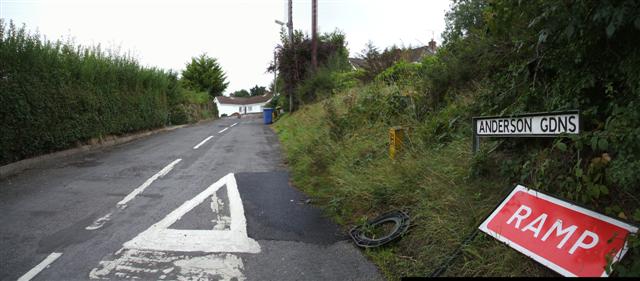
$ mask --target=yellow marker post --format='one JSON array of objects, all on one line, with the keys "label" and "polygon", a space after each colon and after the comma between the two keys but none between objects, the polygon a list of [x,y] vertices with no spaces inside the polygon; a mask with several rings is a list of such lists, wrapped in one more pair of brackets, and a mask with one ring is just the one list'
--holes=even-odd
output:
[{"label": "yellow marker post", "polygon": [[389,156],[391,159],[395,159],[397,153],[398,154],[402,148],[402,145],[404,137],[404,130],[401,126],[397,126],[395,127],[391,127],[389,130]]}]

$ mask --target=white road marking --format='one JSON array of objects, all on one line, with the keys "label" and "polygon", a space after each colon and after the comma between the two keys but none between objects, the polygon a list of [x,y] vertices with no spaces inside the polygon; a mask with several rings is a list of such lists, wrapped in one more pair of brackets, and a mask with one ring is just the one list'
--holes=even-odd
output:
[{"label": "white road marking", "polygon": [[213,230],[221,230],[230,229],[231,221],[231,217],[221,214],[224,204],[223,200],[217,197],[216,193],[212,193],[210,207],[212,212],[216,214],[216,218],[210,221],[214,224]]},{"label": "white road marking", "polygon": [[247,280],[243,274],[244,266],[242,259],[236,255],[223,253],[217,254],[208,254],[197,256],[190,256],[179,253],[131,249],[121,249],[115,253],[116,258],[112,260],[101,261],[97,267],[92,269],[89,275],[89,279],[125,279],[130,280],[134,279],[153,280]]},{"label": "white road marking", "polygon": [[235,123],[230,126],[231,127],[233,127],[238,124],[237,122]]},{"label": "white road marking", "polygon": [[205,143],[212,138],[214,137],[212,136],[210,136],[206,138],[195,146],[193,148],[194,150],[197,149]]},{"label": "white road marking", "polygon": [[222,133],[230,128],[228,127],[226,128],[225,128],[222,130],[217,133]]},{"label": "white road marking", "polygon": [[112,213],[113,212],[109,212],[108,214],[102,217],[97,219],[90,225],[84,228],[87,230],[96,230],[102,227],[107,222],[110,220]]},{"label": "white road marking", "polygon": [[33,278],[57,259],[63,254],[61,253],[53,252],[55,253],[52,253],[48,256],[39,264],[23,275],[17,280],[19,281],[27,281],[32,279]]},{"label": "white road marking", "polygon": [[[228,281],[235,280],[241,281],[246,279],[242,273],[244,266],[243,262],[241,258],[231,254],[219,254],[221,255],[209,254],[211,255],[200,257],[194,257],[190,259],[174,261],[174,263],[179,269],[179,273],[178,280],[190,280],[195,276],[200,276],[204,274],[215,276],[217,275],[223,278],[218,280]],[[184,279],[181,279],[181,277],[188,277]]]},{"label": "white road marking", "polygon": [[139,194],[141,193],[158,178],[162,177],[171,171],[177,163],[183,159],[177,159],[165,167],[159,172],[150,178],[137,188],[134,190],[123,199],[116,204],[122,209],[126,208],[126,204],[133,199]]},{"label": "white road marking", "polygon": [[[199,194],[170,213],[163,219],[124,244],[125,248],[134,249],[191,252],[197,251],[202,252],[230,252],[259,253],[261,249],[257,242],[247,236],[246,223],[243,206],[233,172],[229,173]],[[168,228],[195,207],[209,198],[219,189],[226,184],[231,220],[230,230],[192,230],[170,229]]]}]

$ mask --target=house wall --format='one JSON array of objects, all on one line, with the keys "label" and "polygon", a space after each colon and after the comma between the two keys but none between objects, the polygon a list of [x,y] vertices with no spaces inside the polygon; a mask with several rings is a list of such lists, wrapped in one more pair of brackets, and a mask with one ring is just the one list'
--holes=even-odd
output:
[{"label": "house wall", "polygon": [[253,113],[262,113],[263,109],[268,102],[252,104],[243,105],[233,104],[221,104],[216,100],[215,102],[218,108],[219,117],[225,114],[229,116],[234,113],[239,112],[237,113],[245,114],[245,107],[246,109],[246,114]]}]

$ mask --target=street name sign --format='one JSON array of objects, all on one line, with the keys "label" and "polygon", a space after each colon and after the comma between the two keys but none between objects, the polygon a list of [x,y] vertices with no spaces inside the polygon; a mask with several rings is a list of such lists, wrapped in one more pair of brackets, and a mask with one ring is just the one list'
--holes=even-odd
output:
[{"label": "street name sign", "polygon": [[565,276],[578,277],[604,277],[608,276],[606,269],[608,259],[615,263],[621,259],[627,251],[626,239],[629,234],[638,232],[638,228],[631,225],[525,187],[519,184],[479,227],[480,230],[557,272]]},{"label": "street name sign", "polygon": [[478,117],[474,118],[474,123],[475,133],[480,136],[552,136],[559,135],[564,133],[569,134],[578,134],[580,130],[580,120],[578,111],[570,112],[530,114],[510,117]]},{"label": "street name sign", "polygon": [[564,134],[571,134],[575,135],[580,133],[581,127],[580,115],[578,110],[571,111],[536,113],[508,116],[472,117],[473,135],[472,152],[475,153],[479,150],[479,137],[555,137]]}]

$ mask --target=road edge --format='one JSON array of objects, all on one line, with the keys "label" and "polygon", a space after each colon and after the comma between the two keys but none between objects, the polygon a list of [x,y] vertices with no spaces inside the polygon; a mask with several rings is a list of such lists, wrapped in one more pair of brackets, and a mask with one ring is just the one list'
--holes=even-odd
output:
[{"label": "road edge", "polygon": [[177,129],[200,124],[217,120],[216,118],[201,120],[195,123],[179,125],[161,128],[148,131],[140,132],[129,135],[112,137],[95,144],[89,144],[78,147],[60,151],[25,159],[2,166],[0,166],[0,179],[3,179],[46,162],[86,152],[113,146],[144,138],[149,136],[164,132],[172,131]]}]

